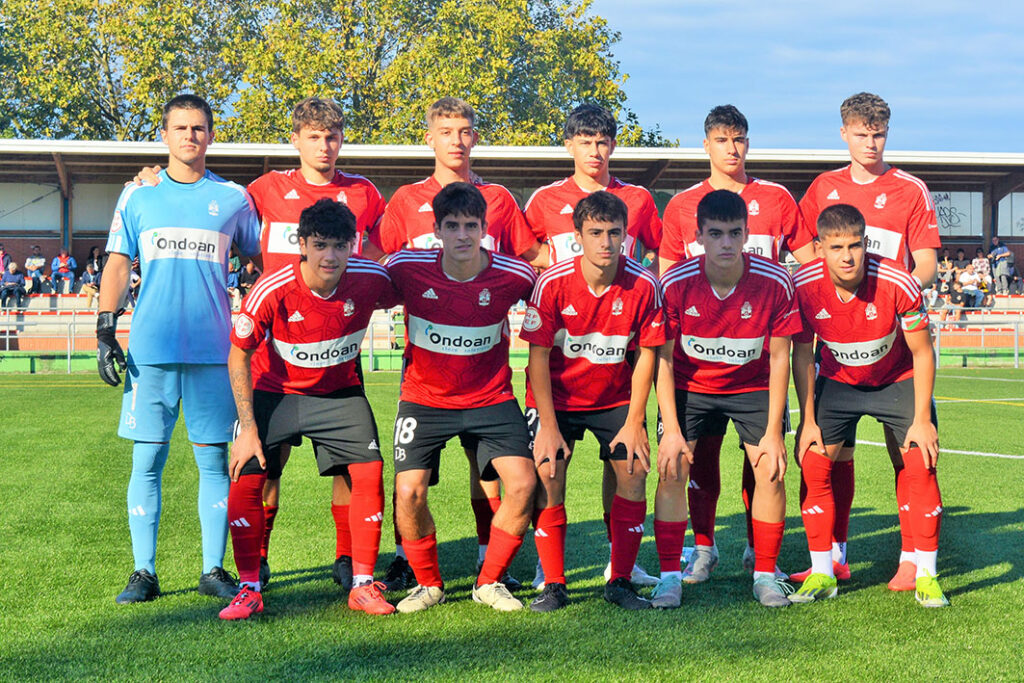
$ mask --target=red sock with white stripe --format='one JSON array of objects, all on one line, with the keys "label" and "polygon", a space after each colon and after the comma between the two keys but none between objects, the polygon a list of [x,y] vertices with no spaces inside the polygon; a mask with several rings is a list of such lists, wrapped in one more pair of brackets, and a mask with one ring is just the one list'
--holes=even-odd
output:
[{"label": "red sock with white stripe", "polygon": [[537,511],[534,516],[534,525],[535,529],[534,538],[538,555],[544,574],[546,583],[566,583],[564,572],[564,560],[567,519],[564,503],[556,506]]},{"label": "red sock with white stripe", "polygon": [[644,530],[643,526],[646,515],[646,501],[631,501],[617,495],[613,499],[610,515],[611,541],[611,581],[623,577],[629,578],[636,562]]},{"label": "red sock with white stripe", "polygon": [[350,505],[337,505],[332,503],[331,508],[332,516],[334,520],[336,532],[336,559],[344,555],[352,556],[352,539],[350,521]]},{"label": "red sock with white stripe", "polygon": [[402,543],[408,562],[414,573],[417,583],[422,586],[443,587],[438,559],[436,533],[414,540],[402,537]]},{"label": "red sock with white stripe", "polygon": [[263,490],[266,479],[266,473],[241,475],[237,481],[231,483],[228,498],[228,520],[234,557],[240,580],[254,589],[259,591],[260,546],[264,537]]},{"label": "red sock with white stripe", "polygon": [[694,451],[694,461],[690,468],[690,481],[687,488],[689,514],[696,545],[713,546],[717,503],[721,489],[720,466],[720,451],[725,435],[708,435],[698,438]]},{"label": "red sock with white stripe", "polygon": [[801,467],[802,477],[806,487],[802,487],[801,512],[812,562],[812,572],[833,575],[832,558],[832,537],[836,505],[833,498],[832,475],[833,462],[826,457],[810,449],[802,456]]},{"label": "red sock with white stripe", "polygon": [[936,470],[925,466],[923,454],[919,447],[913,447],[904,454],[904,477],[909,479],[910,501],[910,519],[918,564],[917,576],[936,575],[937,571],[935,566],[943,511],[941,495],[937,481]]},{"label": "red sock with white stripe", "polygon": [[687,521],[676,522],[654,519],[654,527],[655,543],[658,556],[661,576],[677,573],[681,575],[681,557],[687,525]]},{"label": "red sock with white stripe", "polygon": [[895,487],[901,543],[901,550],[900,563],[907,561],[917,564],[914,539],[911,520],[910,503],[911,498],[909,480],[905,473],[905,467],[901,466],[895,470]]},{"label": "red sock with white stripe", "polygon": [[754,539],[755,561],[754,572],[770,574],[774,577],[774,573],[781,546],[785,525],[784,521],[774,523],[753,519],[752,524]]},{"label": "red sock with white stripe", "polygon": [[522,535],[512,535],[492,525],[487,552],[477,580],[477,585],[485,585],[499,582],[504,575],[522,544],[524,539]]},{"label": "red sock with white stripe", "polygon": [[353,575],[364,581],[367,576],[372,580],[374,568],[378,557],[383,517],[384,499],[382,476],[383,461],[352,464],[348,466],[352,491],[349,521],[352,534]]},{"label": "red sock with white stripe", "polygon": [[277,506],[271,506],[263,504],[264,527],[263,538],[262,538],[260,551],[261,557],[268,558],[269,541],[279,507]]}]

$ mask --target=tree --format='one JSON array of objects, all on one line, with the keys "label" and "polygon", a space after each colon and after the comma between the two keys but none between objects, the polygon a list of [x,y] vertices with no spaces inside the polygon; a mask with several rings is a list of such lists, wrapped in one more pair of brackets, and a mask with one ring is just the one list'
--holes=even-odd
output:
[{"label": "tree", "polygon": [[153,137],[162,103],[184,89],[205,96],[216,111],[219,141],[273,142],[287,139],[291,106],[312,94],[336,98],[346,111],[346,140],[364,143],[417,143],[422,139],[424,109],[443,94],[461,96],[476,106],[482,139],[489,144],[559,144],[564,116],[579,102],[596,102],[614,111],[623,123],[620,144],[663,144],[658,129],[644,131],[627,107],[622,76],[610,50],[620,36],[590,12],[591,0],[279,0],[252,0],[246,4],[198,0],[138,0],[125,6],[105,0],[5,0],[0,13],[0,27],[18,37],[0,88],[0,108],[13,112],[13,130],[24,136],[136,139]]}]

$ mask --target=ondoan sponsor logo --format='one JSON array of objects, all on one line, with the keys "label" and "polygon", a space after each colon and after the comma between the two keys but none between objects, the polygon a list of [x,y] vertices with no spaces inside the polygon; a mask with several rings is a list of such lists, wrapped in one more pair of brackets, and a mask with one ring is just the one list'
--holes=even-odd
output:
[{"label": "ondoan sponsor logo", "polygon": [[311,343],[288,343],[273,339],[275,349],[279,356],[291,365],[307,368],[324,368],[333,366],[353,360],[358,355],[362,340],[365,334],[365,328],[340,338]]},{"label": "ondoan sponsor logo", "polygon": [[764,345],[764,337],[750,338],[706,338],[682,334],[679,343],[685,355],[698,360],[722,363],[733,365],[743,365],[760,358]]},{"label": "ondoan sponsor logo", "polygon": [[151,230],[140,241],[140,245],[147,261],[165,258],[191,259],[214,262],[223,262],[222,254],[226,253],[226,247],[230,240],[230,236],[216,231],[191,228],[182,228],[169,227]]},{"label": "ondoan sponsor logo", "polygon": [[433,323],[417,316],[408,315],[408,327],[411,344],[436,353],[465,356],[482,354],[494,347],[500,341],[505,321],[486,326],[455,326]]},{"label": "ondoan sponsor logo", "polygon": [[890,334],[882,338],[860,342],[843,343],[824,340],[836,361],[843,365],[852,366],[864,366],[873,364],[885,356],[892,350],[897,333],[895,328]]},{"label": "ondoan sponsor logo", "polygon": [[269,226],[268,245],[268,251],[275,253],[285,253],[296,254],[300,253],[298,241],[297,229],[298,227],[297,223],[281,222],[270,222]]},{"label": "ondoan sponsor logo", "polygon": [[567,358],[584,358],[595,364],[612,364],[619,363],[624,361],[627,348],[632,335],[606,335],[599,333],[593,333],[577,336],[569,335],[564,328],[555,333],[554,345],[560,347]]}]

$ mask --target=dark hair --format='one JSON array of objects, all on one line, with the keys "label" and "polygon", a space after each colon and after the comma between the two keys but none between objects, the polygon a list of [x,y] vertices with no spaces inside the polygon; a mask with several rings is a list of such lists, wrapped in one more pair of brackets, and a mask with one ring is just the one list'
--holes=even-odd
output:
[{"label": "dark hair", "polygon": [[844,101],[840,108],[842,122],[844,126],[856,123],[861,123],[871,130],[884,130],[888,125],[891,113],[890,109],[886,102],[879,96],[871,93],[862,92],[851,96]]},{"label": "dark hair", "polygon": [[564,140],[572,140],[576,135],[591,136],[606,136],[614,141],[617,134],[617,122],[608,110],[595,104],[583,104],[574,109],[569,115],[564,126]]},{"label": "dark hair", "polygon": [[305,125],[318,130],[344,130],[344,117],[342,108],[333,100],[316,97],[308,97],[296,104],[292,113],[292,124],[294,133],[299,133]]},{"label": "dark hair", "polygon": [[816,225],[819,238],[841,235],[856,235],[863,237],[865,233],[865,220],[861,212],[856,208],[847,204],[838,204],[827,207],[819,214]]},{"label": "dark hair", "polygon": [[207,120],[208,130],[213,131],[213,116],[212,111],[208,103],[202,98],[193,94],[182,94],[175,97],[165,104],[163,110],[161,126],[163,130],[167,129],[169,113],[174,110],[178,109],[191,110],[198,110],[203,112]]},{"label": "dark hair", "polygon": [[628,222],[628,208],[623,200],[607,191],[597,191],[589,194],[578,202],[573,212],[573,223],[576,231],[581,231],[586,220],[620,224],[624,230]]},{"label": "dark hair", "polygon": [[448,185],[436,194],[432,202],[432,206],[436,224],[440,225],[446,217],[459,215],[467,217],[479,218],[483,222],[486,218],[487,206],[486,201],[480,191],[473,184],[462,182],[456,182]]},{"label": "dark hair", "polygon": [[747,120],[743,114],[734,106],[730,104],[713,107],[707,116],[704,123],[705,137],[714,129],[720,128],[728,130],[740,130],[745,137],[749,130]]},{"label": "dark hair", "polygon": [[353,213],[347,206],[329,198],[322,198],[301,212],[297,232],[298,237],[308,240],[311,236],[315,235],[329,239],[338,239],[344,242],[348,242],[354,240],[357,234],[356,219]]},{"label": "dark hair", "polygon": [[697,218],[698,230],[702,231],[705,223],[710,220],[729,222],[740,220],[746,225],[747,217],[747,209],[746,204],[738,194],[727,190],[715,190],[704,196],[699,203],[697,209]]}]

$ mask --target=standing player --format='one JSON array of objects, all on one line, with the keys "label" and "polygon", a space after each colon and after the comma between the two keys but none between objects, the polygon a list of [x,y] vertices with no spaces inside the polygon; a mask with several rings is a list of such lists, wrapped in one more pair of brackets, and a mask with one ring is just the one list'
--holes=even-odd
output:
[{"label": "standing player", "polygon": [[[894,260],[906,267],[921,287],[931,286],[937,275],[937,249],[941,246],[933,200],[923,181],[886,163],[884,157],[890,114],[889,106],[878,95],[859,92],[844,101],[840,109],[842,121],[841,136],[848,146],[851,163],[843,168],[821,174],[814,180],[801,201],[800,208],[808,226],[813,228],[821,212],[828,206],[841,203],[855,206],[866,220],[866,246],[868,253]],[[837,574],[848,576],[847,533],[854,492],[853,439],[839,453],[832,471],[832,484],[836,499],[836,510],[833,552]],[[902,543],[899,566],[888,587],[893,591],[914,590],[916,585],[913,532],[906,507],[909,503],[909,487],[903,477],[899,442],[890,429],[885,429],[887,447],[896,471],[896,487]],[[808,574],[804,572],[793,576],[796,581]]]},{"label": "standing player", "polygon": [[279,479],[283,465],[280,446],[300,436],[310,437],[321,476],[347,476],[351,484],[350,522],[354,583],[347,602],[351,609],[386,615],[394,611],[372,579],[378,553],[384,505],[381,458],[375,421],[356,368],[361,343],[375,308],[390,308],[398,300],[384,267],[352,255],[358,234],[354,214],[346,207],[325,197],[301,212],[297,231],[301,262],[267,274],[247,298],[234,327],[228,365],[240,423],[230,459],[231,486],[228,509],[235,558],[243,588],[236,599],[219,614],[223,620],[244,619],[263,611],[260,576],[260,546],[264,536],[263,492],[269,474]]},{"label": "standing player", "polygon": [[[589,429],[599,441],[601,459],[611,463],[617,485],[611,509],[612,573],[605,589],[605,599],[627,609],[651,608],[651,602],[638,596],[629,579],[640,547],[646,510],[646,475],[649,470],[649,443],[645,423],[646,406],[653,378],[657,348],[666,342],[659,284],[653,275],[633,259],[620,255],[628,221],[626,203],[608,192],[597,191],[581,199],[574,208],[575,237],[583,253],[547,269],[537,282],[523,325],[522,338],[530,344],[526,404],[539,480],[535,518],[535,541],[546,581],[542,595],[530,604],[532,611],[549,612],[568,604],[564,572],[564,556],[567,519],[564,506],[566,473],[573,444]],[[627,354],[637,354],[634,367],[627,361]]]},{"label": "standing player", "polygon": [[[199,472],[199,512],[203,543],[203,569],[198,592],[231,599],[237,592],[237,584],[222,568],[227,534],[226,499],[228,495],[227,446],[235,417],[226,368],[231,323],[230,302],[226,287],[227,265],[232,241],[244,255],[258,253],[258,220],[246,190],[207,171],[204,156],[213,136],[212,113],[207,103],[195,95],[180,95],[164,105],[161,135],[169,150],[169,163],[159,185],[129,186],[123,191],[116,207],[106,248],[109,256],[101,286],[97,331],[99,376],[114,387],[120,382],[117,369],[127,373],[118,435],[133,441],[133,465],[127,498],[135,568],[117,602],[123,604],[150,600],[160,594],[154,563],[161,504],[161,479],[181,401],[186,404],[185,420]],[[133,258],[139,258],[146,275],[133,319],[127,361],[115,337],[117,308],[127,287]]]},{"label": "standing player", "polygon": [[[621,252],[647,264],[653,262],[660,244],[662,227],[653,198],[645,188],[623,182],[610,174],[609,163],[616,144],[617,122],[609,111],[594,104],[584,104],[573,110],[567,118],[564,129],[565,146],[573,160],[574,175],[535,191],[525,206],[526,219],[538,239],[546,243],[550,249],[550,260],[552,264],[577,257],[583,250],[575,235],[573,211],[579,201],[594,191],[604,190],[620,198],[628,207],[628,222]],[[616,487],[616,476],[607,460],[604,468],[603,491],[604,519],[609,541],[611,540],[610,510]],[[637,565],[632,572],[633,582],[642,585],[652,585],[657,581]],[[539,566],[534,583],[539,588],[545,579]],[[611,563],[605,569],[605,579],[610,581]]]},{"label": "standing player", "polygon": [[746,227],[747,208],[741,196],[726,190],[715,190],[704,197],[697,205],[698,241],[706,253],[671,268],[662,278],[670,337],[659,353],[657,393],[664,428],[658,451],[659,482],[655,505],[655,533],[663,581],[678,584],[681,578],[680,559],[687,516],[685,485],[697,440],[709,427],[717,429],[722,420],[733,419],[754,471],[757,493],[752,502],[755,562],[753,594],[766,607],[788,606],[787,585],[774,574],[784,529],[786,455],[783,428],[789,369],[790,336],[801,330],[789,272],[771,260],[742,251],[749,234]]},{"label": "standing player", "polygon": [[[743,250],[779,262],[787,250],[801,263],[813,258],[812,233],[805,227],[795,200],[784,186],[749,176],[744,167],[749,144],[747,119],[735,106],[724,105],[713,108],[705,118],[703,147],[710,160],[710,176],[704,181],[676,195],[665,208],[663,237],[659,254],[660,272],[664,273],[678,261],[701,255],[704,251],[697,238],[696,208],[701,199],[714,190],[728,190],[739,194],[747,205],[747,225],[749,234]],[[683,574],[683,582],[698,583],[707,580],[717,563],[719,555],[714,536],[717,504],[721,488],[719,458],[727,424],[724,420],[714,429],[708,428],[696,444],[687,493],[690,517],[695,538],[695,549]],[[750,511],[754,490],[754,476],[748,460],[744,458],[743,477],[743,496],[746,510],[748,543],[743,556],[743,565],[752,572],[754,560],[752,528]],[[784,574],[776,568],[776,573],[784,579]]]},{"label": "standing player", "polygon": [[436,531],[427,503],[428,485],[436,480],[441,449],[450,438],[465,435],[473,439],[478,469],[483,480],[501,479],[506,494],[493,517],[487,550],[473,592],[473,599],[503,611],[523,608],[500,581],[521,545],[530,520],[536,476],[530,457],[529,437],[525,421],[513,394],[508,359],[509,343],[508,310],[530,294],[535,280],[534,269],[520,260],[482,249],[479,243],[487,231],[485,198],[472,184],[458,182],[447,185],[433,199],[432,208],[437,220],[435,231],[441,250],[401,251],[389,261],[388,270],[404,301],[409,342],[394,437],[396,518],[406,555],[419,585],[396,606],[400,612],[422,611],[445,600],[437,554]]},{"label": "standing player", "polygon": [[[443,97],[427,109],[425,141],[435,153],[435,167],[432,175],[420,182],[400,187],[392,197],[378,228],[370,231],[366,251],[368,257],[378,259],[402,249],[429,249],[441,247],[435,232],[435,218],[431,202],[441,189],[454,182],[467,182],[476,186],[487,202],[487,231],[480,242],[484,248],[512,256],[519,256],[539,267],[547,266],[547,247],[540,245],[527,226],[515,199],[504,186],[480,181],[471,171],[470,154],[478,139],[474,126],[476,113],[466,101],[452,97]],[[470,499],[476,522],[478,542],[478,565],[483,562],[489,540],[489,531],[494,512],[500,504],[500,488],[497,481],[482,482],[477,470],[472,439],[464,439],[462,443],[470,464]],[[396,558],[386,572],[385,581],[392,590],[411,587],[412,576],[396,531]],[[503,578],[511,589],[516,591],[521,585],[512,576]]]},{"label": "standing player", "polygon": [[[917,284],[902,263],[867,253],[865,217],[854,207],[838,203],[823,210],[817,220],[819,258],[803,266],[795,277],[798,302],[806,330],[796,337],[793,355],[794,377],[800,404],[801,419],[797,444],[806,492],[801,504],[811,557],[811,572],[790,600],[804,603],[837,595],[830,542],[835,512],[831,470],[846,438],[863,414],[875,417],[890,429],[900,444],[899,454],[910,497],[907,509],[917,562],[915,584],[917,602],[929,608],[949,605],[936,579],[938,539],[943,507],[936,476],[939,448],[933,397],[935,362],[928,316]],[[822,343],[820,372],[816,378],[812,342],[814,333]]]}]

